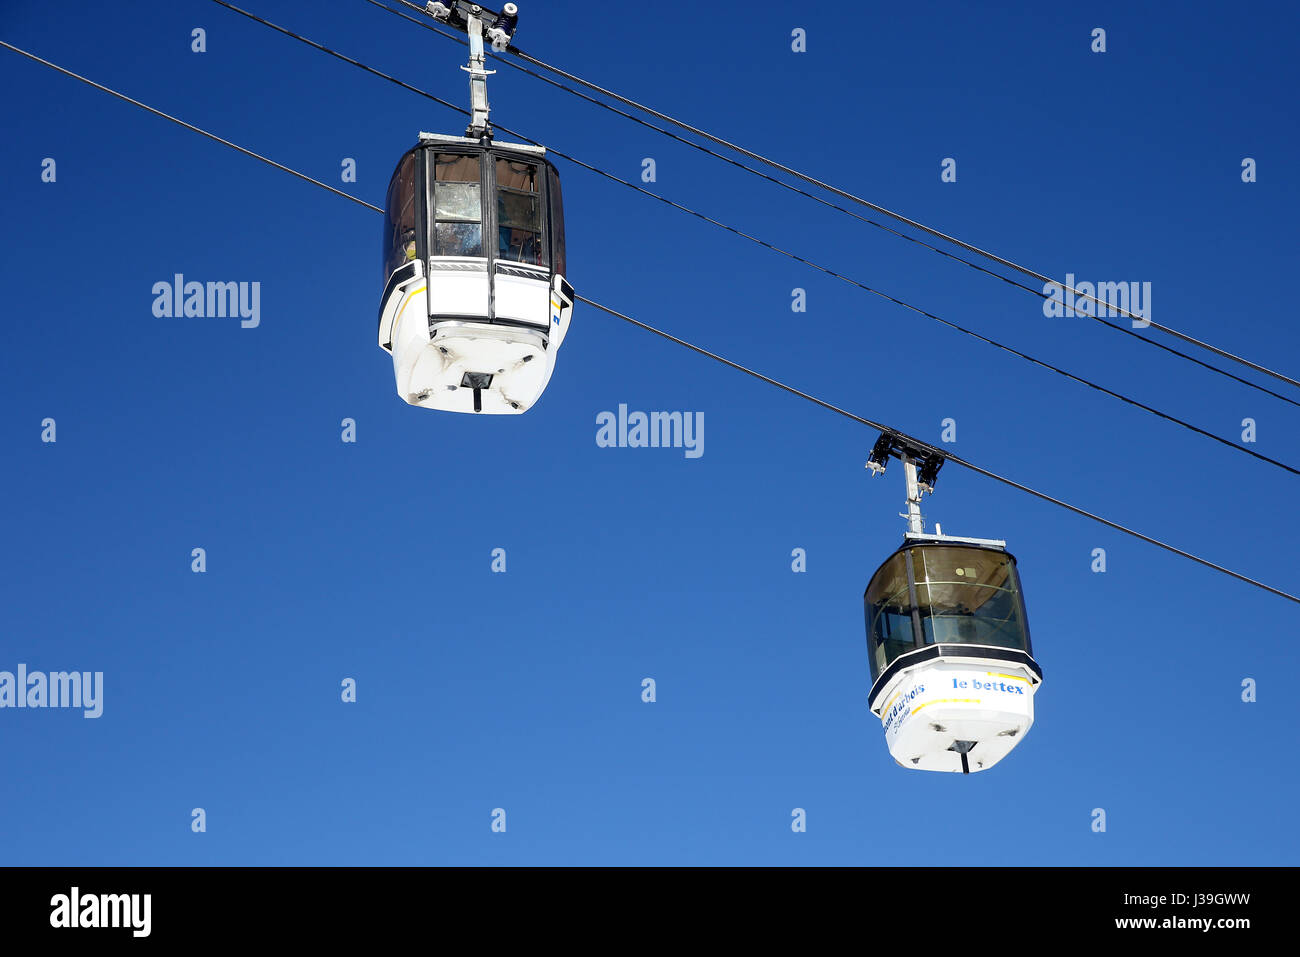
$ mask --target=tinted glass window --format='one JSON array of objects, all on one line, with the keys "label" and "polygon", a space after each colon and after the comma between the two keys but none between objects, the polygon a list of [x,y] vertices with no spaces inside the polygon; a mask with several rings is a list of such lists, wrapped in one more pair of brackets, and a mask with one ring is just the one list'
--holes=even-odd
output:
[{"label": "tinted glass window", "polygon": [[549,178],[549,206],[552,240],[552,258],[557,273],[567,277],[567,261],[565,235],[565,223],[561,187],[558,172],[551,168]]},{"label": "tinted glass window", "polygon": [[497,189],[498,255],[501,259],[538,265],[543,265],[542,223],[537,165],[499,158],[496,163]]},{"label": "tinted glass window", "polygon": [[1020,604],[1012,562],[1006,554],[992,550],[952,547],[929,547],[913,551],[917,586],[917,599],[927,643],[944,642],[985,644],[1027,650],[1026,633],[1020,612]]},{"label": "tinted glass window", "polygon": [[479,183],[481,178],[479,157],[474,155],[438,154],[435,163],[435,181],[448,182]]},{"label": "tinted glass window", "polygon": [[534,195],[526,195],[502,191],[499,204],[499,226],[515,229],[533,230],[539,225],[538,197]]},{"label": "tinted glass window", "polygon": [[[911,549],[916,593],[916,609],[920,618],[923,643],[972,643],[1030,651],[1014,565],[1010,556],[995,550],[966,547],[932,545]],[[865,597],[873,682],[898,657],[916,648],[905,553],[899,552],[874,575]]]},{"label": "tinted glass window", "polygon": [[497,163],[497,187],[535,193],[541,192],[538,185],[538,168],[535,164],[499,159]]},{"label": "tinted glass window", "polygon": [[403,157],[390,182],[385,209],[384,243],[383,250],[383,283],[387,282],[388,278],[395,269],[416,258],[415,177],[415,155],[411,153]]},{"label": "tinted glass window", "polygon": [[873,578],[866,595],[866,611],[869,621],[871,666],[873,681],[899,656],[916,649],[913,632],[905,556],[899,552]]},{"label": "tinted glass window", "polygon": [[435,221],[479,222],[481,214],[480,188],[477,184],[446,183],[438,183],[434,195],[434,211]]},{"label": "tinted glass window", "polygon": [[915,649],[911,616],[905,591],[892,597],[877,610],[873,623],[875,642],[874,659],[876,676],[898,657]]},{"label": "tinted glass window", "polygon": [[481,224],[473,223],[440,222],[435,224],[434,249],[437,256],[482,257]]},{"label": "tinted glass window", "polygon": [[430,187],[432,216],[431,231],[431,256],[483,257],[482,210],[480,176],[480,162],[478,157],[452,154],[436,154],[432,165]]}]

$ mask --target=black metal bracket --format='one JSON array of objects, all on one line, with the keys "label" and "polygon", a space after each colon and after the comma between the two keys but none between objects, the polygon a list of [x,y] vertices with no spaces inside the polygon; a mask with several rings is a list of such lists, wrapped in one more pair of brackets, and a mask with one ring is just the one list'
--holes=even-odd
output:
[{"label": "black metal bracket", "polygon": [[895,433],[882,433],[874,445],[865,467],[877,475],[885,472],[890,458],[901,458],[905,455],[918,465],[917,483],[923,490],[933,493],[938,473],[945,460],[944,455],[933,447],[915,442]]},{"label": "black metal bracket", "polygon": [[518,22],[518,13],[510,14],[495,11],[487,7],[464,0],[431,0],[427,3],[425,12],[436,21],[467,33],[469,16],[476,16],[485,26],[486,30],[501,30],[508,43],[512,41]]}]

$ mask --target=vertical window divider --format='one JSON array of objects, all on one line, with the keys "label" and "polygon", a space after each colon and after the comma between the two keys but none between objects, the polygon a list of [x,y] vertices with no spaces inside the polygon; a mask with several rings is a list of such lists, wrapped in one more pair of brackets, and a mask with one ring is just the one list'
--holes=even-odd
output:
[{"label": "vertical window divider", "polygon": [[482,240],[483,252],[487,260],[488,284],[488,322],[496,322],[495,303],[496,264],[499,239],[499,226],[497,220],[497,198],[495,156],[491,151],[485,151],[480,156],[481,215],[483,236]]},{"label": "vertical window divider", "polygon": [[909,600],[914,633],[914,645],[917,649],[924,647],[924,635],[918,603],[915,571],[912,548],[904,549]]}]

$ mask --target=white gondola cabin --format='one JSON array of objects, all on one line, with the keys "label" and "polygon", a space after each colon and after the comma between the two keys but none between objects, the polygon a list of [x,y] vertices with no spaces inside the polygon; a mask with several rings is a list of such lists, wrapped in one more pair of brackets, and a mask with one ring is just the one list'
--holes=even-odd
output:
[{"label": "white gondola cabin", "polygon": [[413,406],[454,411],[509,414],[525,412],[538,401],[551,376],[572,315],[575,292],[566,279],[564,223],[560,178],[542,148],[421,132],[418,144],[401,158],[388,189],[383,244],[384,291],[379,316],[378,342],[392,356],[398,394]]},{"label": "white gondola cabin", "polygon": [[936,524],[935,534],[925,534],[920,505],[923,492],[932,492],[945,457],[941,451],[897,433],[885,432],[879,437],[866,465],[876,475],[883,474],[892,457],[904,462],[908,529],[903,544],[871,577],[864,598],[871,681],[867,705],[882,723],[890,755],[904,768],[967,773],[988,769],[1006,756],[1031,728],[1034,718],[1034,696],[1043,674],[1034,658],[1016,562],[1002,541],[945,536]]},{"label": "white gondola cabin", "polygon": [[1015,561],[1003,542],[908,533],[902,546],[873,574],[864,596],[872,684],[868,707],[881,719],[891,755],[904,768],[969,773],[990,768],[1008,754],[1033,725],[1033,698],[1043,674],[1032,656],[1028,625]]}]

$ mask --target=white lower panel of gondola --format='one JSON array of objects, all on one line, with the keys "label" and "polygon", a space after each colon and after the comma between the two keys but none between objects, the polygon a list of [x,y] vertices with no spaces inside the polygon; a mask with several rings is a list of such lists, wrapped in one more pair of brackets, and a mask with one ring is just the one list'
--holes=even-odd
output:
[{"label": "white lower panel of gondola", "polygon": [[1020,742],[1033,724],[1033,697],[1036,686],[1028,672],[1017,666],[999,662],[986,669],[941,660],[928,662],[903,673],[894,685],[885,692],[885,703],[880,713],[889,751],[901,766],[923,770],[975,773],[992,767]]},{"label": "white lower panel of gondola", "polygon": [[[484,414],[516,414],[524,412],[538,400],[552,375],[553,357],[541,333],[513,327],[458,321],[435,323],[433,340],[421,315],[416,321],[399,325],[392,347],[397,390],[407,402],[424,408]],[[487,375],[490,384],[476,391],[469,383]]]},{"label": "white lower panel of gondola", "polygon": [[543,274],[537,278],[524,278],[498,273],[494,282],[494,302],[495,314],[498,318],[546,325],[550,320],[549,304],[551,289],[549,275]]}]

